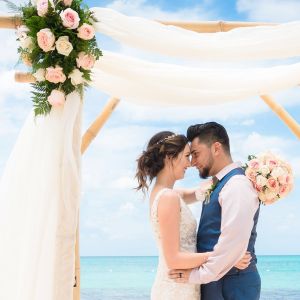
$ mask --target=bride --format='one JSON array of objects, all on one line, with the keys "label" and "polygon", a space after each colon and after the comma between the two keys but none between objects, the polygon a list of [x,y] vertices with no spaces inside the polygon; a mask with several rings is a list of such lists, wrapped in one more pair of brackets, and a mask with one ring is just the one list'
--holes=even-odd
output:
[{"label": "bride", "polygon": [[[159,260],[155,280],[151,292],[151,300],[169,300],[174,299],[199,300],[200,296],[200,289],[199,285],[177,283],[167,277],[169,269],[186,269],[198,267],[207,261],[210,253],[196,253],[196,231],[197,223],[190,210],[179,194],[173,187],[176,181],[183,178],[187,168],[191,166],[189,158],[190,156],[190,149],[187,138],[183,135],[178,135],[168,131],[164,131],[156,134],[151,138],[146,149],[137,160],[137,169],[136,176],[138,183],[137,189],[146,192],[153,179],[156,179],[150,194],[150,217],[159,251]],[[247,267],[249,260],[246,254],[236,266],[241,269]]]}]

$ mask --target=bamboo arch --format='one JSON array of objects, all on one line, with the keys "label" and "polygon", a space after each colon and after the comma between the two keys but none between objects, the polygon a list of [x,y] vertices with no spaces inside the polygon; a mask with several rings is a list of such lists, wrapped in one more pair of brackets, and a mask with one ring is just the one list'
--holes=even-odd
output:
[{"label": "bamboo arch", "polygon": [[[271,26],[276,24],[272,23],[244,22],[231,22],[221,21],[199,22],[183,22],[179,21],[175,22],[159,21],[163,24],[177,26],[189,30],[201,33],[206,33],[225,32],[240,27],[249,27],[267,25]],[[83,135],[81,147],[81,153],[84,154],[91,142],[97,135],[103,126],[119,103],[119,99],[112,97],[108,102],[101,113],[88,129],[84,135]],[[296,136],[300,140],[300,126],[292,116],[269,95],[260,95],[261,98],[271,109],[285,124]],[[80,300],[80,266],[79,243],[79,223],[78,221],[75,254],[76,258],[75,265],[75,280],[73,296],[73,300]],[[15,29],[22,23],[20,16],[0,16],[0,28],[9,29]],[[15,77],[15,81],[26,83],[34,82],[35,78],[29,73],[24,73],[16,72]]]}]

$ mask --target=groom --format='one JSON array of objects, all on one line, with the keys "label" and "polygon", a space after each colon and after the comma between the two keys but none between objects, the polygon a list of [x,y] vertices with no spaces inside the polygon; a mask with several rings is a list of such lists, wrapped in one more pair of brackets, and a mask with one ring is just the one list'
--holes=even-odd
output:
[{"label": "groom", "polygon": [[[168,276],[178,282],[187,282],[201,285],[201,300],[258,300],[260,296],[261,281],[256,266],[256,259],[254,246],[257,234],[256,229],[259,212],[259,203],[256,191],[245,175],[243,170],[237,163],[233,163],[230,152],[229,138],[224,127],[216,122],[210,122],[191,126],[187,129],[187,136],[191,144],[192,165],[198,169],[201,178],[212,176],[214,184],[209,201],[204,201],[197,236],[197,252],[213,252],[207,262],[197,269],[189,270],[171,270]],[[240,270],[234,267],[246,250],[250,252],[252,257],[251,263],[246,269]]]}]

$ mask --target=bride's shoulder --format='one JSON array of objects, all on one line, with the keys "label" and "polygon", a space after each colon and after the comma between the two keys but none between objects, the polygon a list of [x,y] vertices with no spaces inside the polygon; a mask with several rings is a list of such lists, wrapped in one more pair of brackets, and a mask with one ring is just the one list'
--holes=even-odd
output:
[{"label": "bride's shoulder", "polygon": [[175,191],[171,189],[165,189],[161,194],[160,196],[159,205],[162,208],[169,209],[176,206],[177,203],[179,205],[180,198],[179,194]]}]

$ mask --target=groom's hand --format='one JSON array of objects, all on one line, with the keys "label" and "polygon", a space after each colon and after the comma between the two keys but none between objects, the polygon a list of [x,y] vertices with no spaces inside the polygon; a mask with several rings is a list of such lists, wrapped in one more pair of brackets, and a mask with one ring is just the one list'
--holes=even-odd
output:
[{"label": "groom's hand", "polygon": [[235,266],[237,268],[241,270],[245,269],[250,265],[252,257],[250,253],[248,252],[246,252],[244,256],[241,259]]},{"label": "groom's hand", "polygon": [[168,277],[173,280],[177,283],[188,283],[189,277],[192,270],[193,269],[188,269],[180,270],[176,269],[178,270],[170,270],[168,273]]}]

